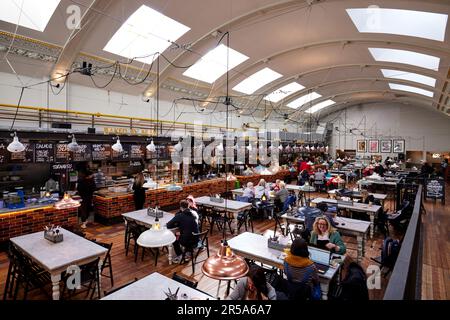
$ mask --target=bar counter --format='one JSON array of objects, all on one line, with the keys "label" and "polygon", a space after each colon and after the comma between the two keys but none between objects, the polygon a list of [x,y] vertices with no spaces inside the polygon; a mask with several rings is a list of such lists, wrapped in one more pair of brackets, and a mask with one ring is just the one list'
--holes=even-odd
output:
[{"label": "bar counter", "polygon": [[75,227],[77,224],[78,216],[78,208],[63,209],[59,210],[55,208],[51,203],[47,205],[41,205],[31,206],[19,209],[11,210],[5,210],[8,212],[0,212],[0,245],[4,245],[10,238],[39,231],[43,231],[45,226],[54,224],[66,227]]},{"label": "bar counter", "polygon": [[[225,178],[218,178],[189,184],[183,185],[183,189],[178,191],[169,191],[163,188],[159,189],[146,190],[146,199],[144,207],[153,206],[157,203],[160,208],[169,209],[177,208],[181,200],[185,199],[189,194],[198,197],[213,194],[221,194],[227,191],[227,183],[228,185],[228,192],[236,188],[235,181],[226,181]],[[95,219],[102,224],[111,224],[122,221],[121,214],[135,210],[133,196],[133,192],[117,194],[111,193],[96,194],[94,197]],[[291,174],[286,170],[280,170],[277,174],[269,175],[235,176],[242,187],[248,182],[252,182],[256,185],[260,179],[264,179],[268,182],[273,182],[277,179],[283,179]]]}]

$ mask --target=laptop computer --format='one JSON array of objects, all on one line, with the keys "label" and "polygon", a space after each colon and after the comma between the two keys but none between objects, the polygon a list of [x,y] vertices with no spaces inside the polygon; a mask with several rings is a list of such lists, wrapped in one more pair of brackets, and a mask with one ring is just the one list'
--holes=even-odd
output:
[{"label": "laptop computer", "polygon": [[322,274],[325,274],[328,270],[330,266],[329,264],[330,260],[330,251],[319,249],[314,247],[308,246],[308,248],[310,255],[310,259],[314,262],[315,262],[318,272]]}]

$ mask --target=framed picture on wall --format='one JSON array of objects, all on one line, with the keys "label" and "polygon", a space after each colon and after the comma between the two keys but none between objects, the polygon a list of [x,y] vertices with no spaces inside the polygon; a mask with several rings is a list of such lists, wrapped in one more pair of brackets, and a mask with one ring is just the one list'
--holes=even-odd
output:
[{"label": "framed picture on wall", "polygon": [[379,140],[369,140],[369,152],[372,153],[378,153],[379,151]]},{"label": "framed picture on wall", "polygon": [[357,152],[362,153],[368,152],[367,151],[367,145],[366,140],[357,140]]},{"label": "framed picture on wall", "polygon": [[396,139],[398,140],[393,140],[393,152],[396,153],[401,153],[405,152],[405,140],[401,139]]},{"label": "framed picture on wall", "polygon": [[392,151],[392,141],[390,140],[380,140],[380,152],[383,153],[391,153]]}]

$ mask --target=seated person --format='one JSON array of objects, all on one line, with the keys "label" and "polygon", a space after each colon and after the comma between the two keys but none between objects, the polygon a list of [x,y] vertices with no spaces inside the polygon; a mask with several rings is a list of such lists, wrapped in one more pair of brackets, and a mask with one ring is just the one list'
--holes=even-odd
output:
[{"label": "seated person", "polygon": [[197,223],[198,225],[199,221],[198,208],[195,201],[194,197],[191,195],[190,195],[185,199],[187,200],[189,205],[189,209],[190,209],[193,216],[194,216]]},{"label": "seated person", "polygon": [[317,172],[314,173],[314,179],[315,181],[322,180],[320,181],[325,181],[325,174],[320,167]]},{"label": "seated person", "polygon": [[342,240],[340,235],[331,225],[327,217],[317,217],[313,225],[313,229],[309,242],[311,244],[320,248],[329,250],[334,253],[341,254],[345,254],[346,250],[346,246]]},{"label": "seated person", "polygon": [[265,196],[267,201],[268,201],[270,197],[270,193],[268,187],[267,189],[266,183],[264,179],[261,179],[255,189],[255,198],[258,199],[262,199],[264,194]]},{"label": "seated person", "polygon": [[309,174],[307,170],[302,170],[304,171],[301,171],[298,177],[298,184],[301,186],[305,184],[309,179]]},{"label": "seated person", "polygon": [[239,279],[235,288],[226,299],[229,300],[276,300],[276,292],[274,288],[267,282],[264,272],[262,268],[256,265],[252,265],[246,277]]},{"label": "seated person", "polygon": [[279,182],[279,185],[280,189],[275,194],[274,203],[277,208],[280,213],[283,209],[284,204],[287,199],[289,195],[289,193],[285,186],[285,183],[283,182]]},{"label": "seated person", "polygon": [[248,182],[246,188],[245,188],[243,193],[243,197],[248,197],[249,199],[253,199],[255,196],[254,186],[252,182]]},{"label": "seated person", "polygon": [[277,179],[272,189],[272,190],[276,192],[280,190],[280,184],[281,180],[279,179]]},{"label": "seated person", "polygon": [[180,210],[167,224],[167,229],[179,228],[180,235],[173,245],[177,257],[172,260],[176,263],[179,263],[181,258],[182,253],[181,246],[186,247],[194,247],[198,244],[199,238],[198,236],[194,236],[193,233],[199,233],[198,225],[192,212],[189,208],[189,202],[183,199],[180,203]]},{"label": "seated person", "polygon": [[312,289],[314,285],[318,284],[318,276],[316,267],[314,262],[309,259],[309,254],[307,242],[301,238],[295,238],[291,245],[290,251],[285,258],[284,263],[284,271],[286,275],[289,282],[299,283],[304,284],[308,286]]}]

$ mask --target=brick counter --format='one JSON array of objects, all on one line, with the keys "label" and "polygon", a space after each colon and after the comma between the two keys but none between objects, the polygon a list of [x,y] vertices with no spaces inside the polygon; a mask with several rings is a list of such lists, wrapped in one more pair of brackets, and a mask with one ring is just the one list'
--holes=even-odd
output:
[{"label": "brick counter", "polygon": [[43,231],[44,227],[48,225],[59,225],[65,227],[74,227],[77,225],[78,217],[78,208],[75,208],[58,210],[51,206],[46,206],[44,207],[29,209],[25,209],[17,211],[0,214],[0,244],[7,242],[10,238],[39,231]]},{"label": "brick counter", "polygon": [[[176,191],[168,191],[164,189],[150,190],[146,191],[146,199],[144,207],[153,206],[157,203],[160,208],[177,208],[180,201],[184,199],[189,195],[196,197],[213,194],[221,194],[227,191],[227,183],[229,192],[235,188],[235,181],[225,181],[225,179],[214,179],[182,186],[184,190]],[[96,220],[105,224],[109,224],[122,221],[121,214],[135,210],[133,197],[133,193],[110,197],[106,197],[98,195],[94,196],[94,204]],[[273,182],[277,179],[283,180],[290,173],[287,171],[281,171],[273,175],[263,175],[241,176],[237,177],[241,184],[241,186],[249,181],[256,183],[262,178],[269,182]]]}]

